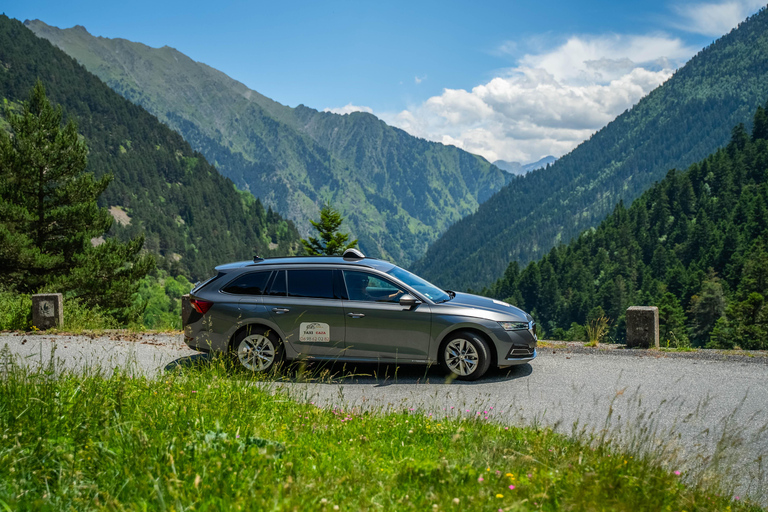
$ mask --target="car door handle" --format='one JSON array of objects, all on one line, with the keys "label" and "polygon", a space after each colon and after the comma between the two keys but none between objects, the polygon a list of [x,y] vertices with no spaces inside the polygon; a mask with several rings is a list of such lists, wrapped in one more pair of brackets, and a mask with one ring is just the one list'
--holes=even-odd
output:
[{"label": "car door handle", "polygon": [[286,313],[290,311],[290,309],[284,308],[280,308],[274,307],[276,308],[272,308],[272,311],[277,314],[282,314]]},{"label": "car door handle", "polygon": [[351,312],[346,315],[352,318],[361,318],[365,316],[363,313],[353,313]]}]

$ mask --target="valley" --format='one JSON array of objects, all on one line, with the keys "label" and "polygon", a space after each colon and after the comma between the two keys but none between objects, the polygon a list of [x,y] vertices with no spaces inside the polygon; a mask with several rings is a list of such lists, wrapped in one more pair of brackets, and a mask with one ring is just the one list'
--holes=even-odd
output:
[{"label": "valley", "polygon": [[351,236],[359,240],[364,253],[408,265],[423,255],[429,244],[454,223],[469,214],[509,182],[512,176],[482,159],[457,148],[416,138],[362,111],[344,115],[323,112],[301,105],[291,108],[275,102],[203,63],[196,62],[171,47],[154,48],[122,39],[95,38],[82,26],[61,30],[34,19],[24,26],[61,48],[125,98],[142,107],[183,136],[194,149],[202,153],[225,177],[295,223],[303,237],[309,233],[310,223],[324,203],[331,202],[344,216]]}]

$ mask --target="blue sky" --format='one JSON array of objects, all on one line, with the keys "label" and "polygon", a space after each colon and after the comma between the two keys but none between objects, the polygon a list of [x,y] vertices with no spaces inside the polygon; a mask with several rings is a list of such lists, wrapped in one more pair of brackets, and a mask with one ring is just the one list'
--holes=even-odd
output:
[{"label": "blue sky", "polygon": [[562,155],[653,89],[695,53],[761,7],[761,0],[738,0],[719,2],[648,1],[644,2],[589,1],[423,2],[370,2],[138,1],[127,3],[80,0],[5,0],[0,9],[17,20],[38,19],[62,29],[81,24],[96,36],[124,38],[157,47],[167,45],[220,70],[265,95],[290,106],[303,105],[340,112],[367,110],[415,135],[460,146],[493,159],[531,161],[547,154]]}]

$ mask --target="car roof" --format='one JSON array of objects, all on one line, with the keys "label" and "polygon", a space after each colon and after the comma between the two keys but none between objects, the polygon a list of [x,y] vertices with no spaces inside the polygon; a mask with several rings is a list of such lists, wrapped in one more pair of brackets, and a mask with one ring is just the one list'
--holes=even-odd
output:
[{"label": "car roof", "polygon": [[341,265],[350,266],[355,266],[371,268],[385,272],[392,269],[395,265],[389,262],[372,258],[363,258],[354,260],[350,259],[346,259],[340,256],[296,256],[292,257],[281,257],[235,262],[214,267],[219,272],[237,269],[246,267],[259,268],[269,268],[276,265],[287,266],[291,265],[322,264],[337,266]]}]

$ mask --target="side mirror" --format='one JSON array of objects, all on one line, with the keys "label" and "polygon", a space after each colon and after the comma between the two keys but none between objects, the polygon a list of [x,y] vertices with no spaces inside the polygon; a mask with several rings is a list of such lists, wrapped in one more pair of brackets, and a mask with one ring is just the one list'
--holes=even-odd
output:
[{"label": "side mirror", "polygon": [[418,304],[422,302],[412,295],[408,294],[405,294],[400,297],[399,302],[400,305],[406,307],[411,307]]}]

